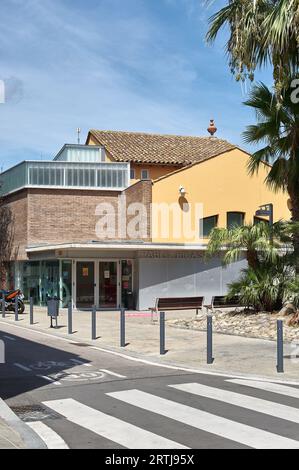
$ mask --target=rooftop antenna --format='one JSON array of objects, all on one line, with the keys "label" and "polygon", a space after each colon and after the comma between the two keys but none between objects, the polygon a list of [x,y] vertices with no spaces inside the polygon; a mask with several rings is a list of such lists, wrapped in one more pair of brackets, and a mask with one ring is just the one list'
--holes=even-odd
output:
[{"label": "rooftop antenna", "polygon": [[77,137],[78,135],[77,140],[78,145],[80,145],[80,139],[81,129],[79,128],[77,128]]}]

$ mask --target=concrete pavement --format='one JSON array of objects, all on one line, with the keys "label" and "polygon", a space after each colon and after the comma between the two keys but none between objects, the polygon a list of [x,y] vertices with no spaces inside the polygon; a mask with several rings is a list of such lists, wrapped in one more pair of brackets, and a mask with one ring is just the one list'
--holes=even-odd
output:
[{"label": "concrete pavement", "polygon": [[[276,370],[276,342],[214,333],[213,352],[215,360],[213,365],[206,365],[206,332],[179,329],[172,326],[166,326],[166,345],[167,353],[164,357],[159,355],[159,324],[151,322],[149,313],[141,314],[128,312],[126,316],[126,335],[127,347],[120,350],[125,354],[131,354],[148,360],[177,365],[182,367],[199,369],[206,371],[236,375],[247,375],[272,379],[299,381],[299,354],[298,345],[285,343],[284,355],[285,369],[284,374],[278,374]],[[97,337],[96,341],[91,341],[91,312],[73,311],[73,328],[74,334],[67,336],[67,310],[61,310],[57,329],[49,329],[50,321],[44,308],[35,308],[34,315],[34,326],[29,326],[29,315],[25,314],[19,317],[19,322],[14,322],[14,315],[10,314],[4,319],[0,319],[0,325],[5,323],[14,325],[18,328],[28,328],[62,338],[67,338],[80,343],[92,343],[95,347],[119,350],[120,340],[119,326],[120,328],[119,312],[97,312]],[[183,314],[174,312],[167,314],[167,317],[172,318]],[[194,316],[193,312],[184,312],[183,316]]]},{"label": "concrete pavement", "polygon": [[1,398],[0,401],[0,449],[8,449],[12,450],[21,449],[45,449],[46,447],[44,443],[36,433],[23,423],[23,422],[9,407]]},{"label": "concrete pavement", "polygon": [[25,445],[20,436],[17,432],[2,419],[0,417],[0,449],[21,449],[25,448]]}]

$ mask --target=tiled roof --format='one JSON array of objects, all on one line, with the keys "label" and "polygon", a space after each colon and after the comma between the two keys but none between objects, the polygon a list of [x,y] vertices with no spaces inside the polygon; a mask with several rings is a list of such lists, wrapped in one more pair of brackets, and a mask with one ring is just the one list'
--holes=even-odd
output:
[{"label": "tiled roof", "polygon": [[112,131],[91,130],[89,135],[93,136],[99,145],[103,145],[116,161],[125,162],[145,163],[173,165],[187,165],[205,160],[236,148],[236,146],[224,140],[213,137],[200,137],[169,135],[165,135],[141,133]]}]

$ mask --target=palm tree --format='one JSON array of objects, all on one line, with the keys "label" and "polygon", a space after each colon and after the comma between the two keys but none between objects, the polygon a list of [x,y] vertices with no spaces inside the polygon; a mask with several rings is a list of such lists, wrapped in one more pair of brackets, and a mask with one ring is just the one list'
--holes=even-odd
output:
[{"label": "palm tree", "polygon": [[252,307],[257,311],[266,311],[270,312],[274,310],[280,310],[285,300],[289,301],[293,299],[297,301],[298,294],[294,292],[294,288],[298,287],[298,278],[294,278],[292,271],[289,267],[285,267],[283,259],[275,265],[263,263],[256,269],[248,268],[243,270],[241,277],[238,281],[233,282],[229,285],[228,298],[239,296],[243,306],[248,308]]},{"label": "palm tree", "polygon": [[[265,162],[270,164],[269,171],[266,180],[267,185],[275,191],[282,190],[287,191],[290,197],[290,205],[292,216],[292,221],[297,225],[299,221],[299,103],[295,103],[292,97],[292,89],[289,87],[286,91],[279,107],[278,100],[275,93],[272,93],[267,86],[261,83],[253,87],[249,98],[244,104],[256,110],[257,120],[257,124],[248,126],[244,134],[244,139],[246,143],[257,144],[264,144],[264,147],[259,150],[252,155],[249,160],[249,173],[254,175]],[[294,252],[297,260],[297,266],[299,259],[299,235],[298,230],[294,230],[293,237]]]},{"label": "palm tree", "polygon": [[266,222],[262,222],[252,225],[236,226],[232,228],[216,228],[212,230],[207,250],[207,256],[224,253],[223,258],[223,263],[227,265],[241,259],[245,254],[249,268],[254,270],[259,268],[262,263],[266,262],[272,264],[276,264],[281,256],[281,250],[288,238],[288,231],[287,224],[281,222],[277,222],[272,229]]},{"label": "palm tree", "polygon": [[226,44],[226,49],[229,59],[230,68],[237,80],[248,78],[253,81],[256,68],[268,64],[272,65],[274,79],[278,97],[291,76],[295,76],[298,72],[299,64],[299,0],[229,0],[228,5],[217,12],[210,19],[210,26],[207,36],[208,42],[213,43],[222,28],[228,27],[230,36]]}]

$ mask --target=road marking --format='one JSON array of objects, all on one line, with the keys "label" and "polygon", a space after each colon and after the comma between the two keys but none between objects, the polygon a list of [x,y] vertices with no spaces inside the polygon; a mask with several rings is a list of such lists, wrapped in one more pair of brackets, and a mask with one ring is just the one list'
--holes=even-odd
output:
[{"label": "road marking", "polygon": [[76,359],[70,359],[70,361],[79,365],[82,365],[86,367],[92,367],[92,365],[83,361]]},{"label": "road marking", "polygon": [[50,377],[42,375],[38,375],[38,377],[42,378],[47,381],[53,383],[55,385],[63,385],[58,381],[57,381],[54,379]]},{"label": "road marking", "polygon": [[60,380],[64,382],[64,381],[75,382],[97,381],[103,378],[104,378],[105,374],[101,371],[90,371],[92,372],[85,371],[87,372],[73,373],[69,373],[61,372],[52,375],[55,377],[55,380]]},{"label": "road marking", "polygon": [[237,379],[233,379],[231,380],[227,380],[227,382],[254,388],[286,396],[299,399],[299,389],[298,389],[284,385],[282,385],[275,383],[266,383],[258,381],[244,380]]},{"label": "road marking", "polygon": [[107,439],[117,443],[127,448],[136,449],[187,449],[182,445],[150,432],[114,417],[110,416],[72,399],[61,399],[63,400],[47,401],[42,404],[52,409],[66,418],[71,422],[91,431]]},{"label": "road marking", "polygon": [[101,369],[99,370],[107,374],[108,375],[109,375],[120,378],[127,378],[126,376],[113,372],[109,370],[103,369]]},{"label": "road marking", "polygon": [[44,441],[48,448],[49,449],[69,449],[69,448],[65,441],[53,430],[45,424],[42,422],[39,421],[35,422],[27,422],[26,424]]},{"label": "road marking", "polygon": [[186,384],[170,385],[172,388],[210,399],[217,400],[232,405],[256,412],[261,413],[292,422],[299,423],[299,409],[250,396],[245,395],[217,388],[211,387],[196,383],[188,383]]},{"label": "road marking", "polygon": [[127,390],[127,391],[108,393],[107,395],[140,408],[188,425],[196,428],[248,446],[259,449],[273,449],[277,448],[282,449],[295,448],[299,448],[299,441],[292,440],[257,428],[246,425],[206,412],[144,392],[137,390]]},{"label": "road marking", "polygon": [[4,339],[5,338],[11,341],[16,341],[16,339],[10,336],[6,335],[4,335]]},{"label": "road marking", "polygon": [[14,367],[15,366],[23,370],[28,372],[32,372],[32,370],[30,368],[18,363],[14,363]]}]

